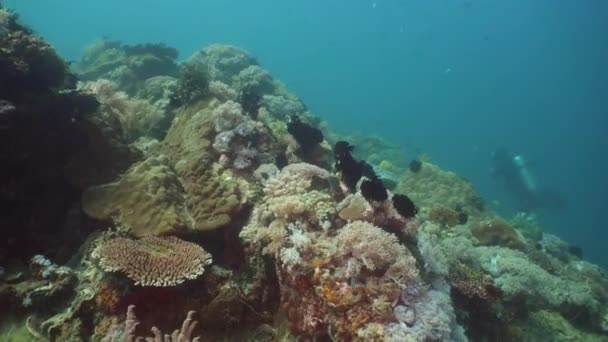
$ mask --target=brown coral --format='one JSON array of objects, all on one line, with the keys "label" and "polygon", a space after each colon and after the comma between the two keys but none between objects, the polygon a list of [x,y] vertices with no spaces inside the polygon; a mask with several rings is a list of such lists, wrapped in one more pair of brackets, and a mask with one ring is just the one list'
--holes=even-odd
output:
[{"label": "brown coral", "polygon": [[449,208],[440,206],[438,207],[434,207],[429,211],[428,218],[430,221],[441,225],[445,227],[452,227],[458,225],[460,220],[459,214],[456,210]]},{"label": "brown coral", "polygon": [[212,144],[215,134],[213,111],[218,104],[218,101],[208,101],[188,108],[177,114],[176,118],[161,146],[161,153],[168,155],[170,166],[175,170],[185,190],[187,208],[191,217],[194,221],[192,228],[203,231],[216,229],[229,224],[238,214],[247,200],[246,195],[247,187],[228,171],[223,171],[214,166],[219,157],[213,149]]},{"label": "brown coral", "polygon": [[139,240],[135,240],[121,237],[115,238],[103,242],[93,251],[93,256],[98,259],[101,267],[108,272],[114,272],[119,271],[124,273],[138,285],[147,286],[174,286],[190,279],[194,279],[203,274],[205,267],[211,263],[211,255],[198,245],[193,243],[184,241],[174,237],[161,237],[149,236]]},{"label": "brown coral", "polygon": [[523,250],[525,246],[518,234],[517,231],[506,222],[499,219],[494,219],[489,221],[481,222],[471,228],[471,231],[475,238],[483,245],[495,245],[519,250]]},{"label": "brown coral", "polygon": [[116,218],[120,224],[128,226],[132,234],[138,237],[154,235],[168,234],[191,227],[191,222],[187,212],[182,185],[173,171],[167,164],[166,157],[151,157],[135,165],[116,182],[89,188],[83,193],[81,202],[83,210],[86,214],[94,218],[107,221]]},{"label": "brown coral", "polygon": [[452,288],[456,290],[461,294],[468,298],[477,298],[485,300],[495,300],[498,296],[498,290],[494,285],[490,277],[463,264],[456,264],[450,272],[450,281]]},{"label": "brown coral", "polygon": [[118,288],[114,286],[107,281],[101,281],[97,287],[97,290],[95,296],[95,302],[98,308],[105,312],[110,313],[116,313],[120,303],[121,299],[121,294]]}]

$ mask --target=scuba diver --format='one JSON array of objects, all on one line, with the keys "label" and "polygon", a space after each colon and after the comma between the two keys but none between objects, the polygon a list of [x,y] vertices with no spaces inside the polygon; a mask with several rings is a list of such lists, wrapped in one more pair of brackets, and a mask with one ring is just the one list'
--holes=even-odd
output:
[{"label": "scuba diver", "polygon": [[529,212],[535,209],[562,209],[564,206],[564,201],[558,193],[547,189],[539,189],[538,185],[529,165],[522,155],[518,155],[508,151],[505,147],[501,147],[492,152],[492,160],[493,166],[491,172],[493,176],[502,182],[506,190],[510,192],[518,200],[519,210]]}]

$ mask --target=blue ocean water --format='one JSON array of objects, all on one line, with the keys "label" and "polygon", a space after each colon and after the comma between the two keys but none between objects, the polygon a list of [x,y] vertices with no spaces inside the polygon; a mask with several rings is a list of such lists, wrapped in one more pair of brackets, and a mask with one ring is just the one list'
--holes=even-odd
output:
[{"label": "blue ocean water", "polygon": [[503,188],[489,176],[490,154],[498,146],[504,146],[534,162],[532,169],[542,186],[559,191],[569,204],[563,210],[540,212],[546,230],[584,248],[586,258],[608,267],[608,257],[604,251],[608,238],[607,220],[608,166],[604,149],[608,144],[608,2],[601,0],[569,1],[423,0],[333,1],[254,1],[236,0],[212,1],[174,0],[125,1],[109,0],[101,2],[69,0],[39,1],[11,0],[4,4],[17,10],[28,24],[54,45],[66,59],[78,60],[83,47],[102,35],[128,43],[160,41],[179,48],[182,58],[213,42],[235,44],[251,51],[263,66],[303,99],[316,114],[340,131],[359,131],[383,136],[403,146],[407,157],[414,158],[421,152],[429,153],[435,163],[470,179],[488,201],[501,203],[491,207],[508,216],[514,211]]}]

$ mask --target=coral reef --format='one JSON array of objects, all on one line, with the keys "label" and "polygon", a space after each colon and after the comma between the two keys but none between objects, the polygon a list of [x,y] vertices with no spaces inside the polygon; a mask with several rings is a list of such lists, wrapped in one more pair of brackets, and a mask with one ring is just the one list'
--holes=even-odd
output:
[{"label": "coral reef", "polygon": [[408,164],[401,148],[379,137],[351,136],[357,151],[312,113],[246,51],[231,45],[212,45],[197,52],[178,66],[176,50],[161,44],[128,45],[104,39],[93,44],[74,68],[84,81],[77,89],[74,77],[50,46],[18,22],[13,13],[0,9],[0,224],[4,229],[0,247],[0,324],[0,339],[64,341],[326,341],[468,341],[606,340],[608,333],[608,273],[583,259],[582,250],[543,230],[533,216],[520,214],[508,222],[486,208],[470,182],[421,158]]},{"label": "coral reef", "polygon": [[1,24],[0,47],[0,157],[0,226],[5,228],[0,244],[0,254],[19,257],[25,260],[36,254],[43,254],[54,258],[60,256],[62,262],[82,243],[80,235],[66,232],[74,227],[68,223],[68,212],[77,200],[78,192],[66,181],[63,171],[68,161],[77,154],[77,149],[89,139],[89,133],[84,127],[87,116],[95,113],[99,105],[93,97],[74,91],[75,79],[68,71],[66,63],[58,56],[53,48],[20,23],[13,13],[0,9]]},{"label": "coral reef", "polygon": [[175,61],[178,56],[178,50],[160,43],[150,44],[152,43],[130,45],[104,38],[94,42],[85,48],[81,60],[74,64],[74,69],[81,79],[85,81],[94,81],[100,79],[108,79],[117,84],[120,89],[134,96],[139,87],[148,79],[157,76],[177,76],[178,67]]}]

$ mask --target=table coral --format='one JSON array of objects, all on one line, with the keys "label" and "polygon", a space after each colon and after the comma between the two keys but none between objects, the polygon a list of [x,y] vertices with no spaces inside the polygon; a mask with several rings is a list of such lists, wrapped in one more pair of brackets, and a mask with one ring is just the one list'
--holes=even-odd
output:
[{"label": "table coral", "polygon": [[160,237],[148,236],[140,240],[118,237],[100,243],[95,249],[93,253],[94,258],[98,259],[101,267],[107,272],[124,272],[136,285],[147,286],[156,286],[161,287],[178,285],[189,279],[194,279],[203,274],[205,267],[211,264],[211,255],[201,247],[193,243],[184,241],[174,237]]}]

